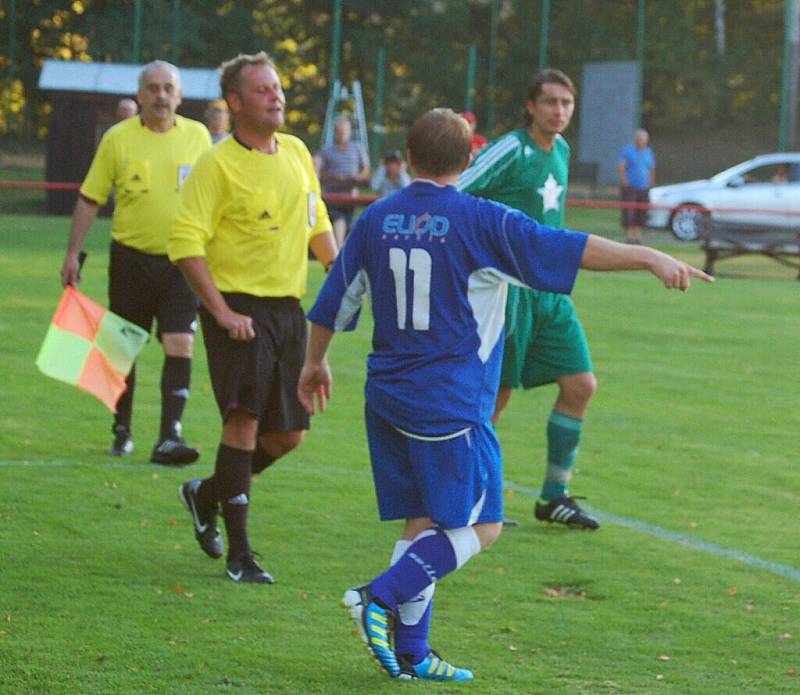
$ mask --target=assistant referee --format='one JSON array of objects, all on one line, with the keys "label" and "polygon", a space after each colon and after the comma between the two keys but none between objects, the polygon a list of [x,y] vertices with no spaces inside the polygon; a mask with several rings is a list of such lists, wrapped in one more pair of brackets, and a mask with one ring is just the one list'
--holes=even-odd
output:
[{"label": "assistant referee", "polygon": [[[180,74],[175,65],[157,59],[145,66],[140,73],[137,99],[141,107],[141,116],[127,119],[110,128],[104,135],[83,184],[73,214],[67,251],[61,270],[62,284],[76,284],[80,281],[78,255],[99,208],[114,190],[115,206],[112,223],[109,275],[109,296],[110,310],[150,331],[155,317],[157,321],[157,333],[165,354],[161,380],[162,407],[159,438],[150,457],[153,463],[180,465],[195,462],[200,452],[186,444],[181,435],[181,419],[189,393],[192,353],[197,311],[197,301],[180,272],[166,257],[166,245],[176,213],[180,186],[195,162],[211,145],[210,135],[202,123],[176,115],[176,110],[182,100]],[[118,402],[113,427],[114,438],[109,453],[115,456],[129,455],[133,449],[131,426],[136,367],[127,377],[127,389]]]},{"label": "assistant referee", "polygon": [[297,397],[297,382],[305,356],[306,320],[299,301],[306,291],[308,248],[327,269],[337,253],[330,222],[308,148],[297,138],[277,131],[283,125],[285,100],[276,66],[265,52],[237,57],[221,65],[221,89],[234,120],[234,132],[198,161],[182,192],[179,212],[168,246],[169,258],[178,264],[202,302],[200,314],[213,390],[224,423],[213,476],[204,480],[191,480],[180,486],[180,498],[193,517],[196,538],[204,552],[215,559],[223,555],[223,543],[215,522],[220,503],[228,538],[227,575],[236,582],[272,583],[273,579],[254,559],[247,532],[251,477],[299,445],[310,422]]}]

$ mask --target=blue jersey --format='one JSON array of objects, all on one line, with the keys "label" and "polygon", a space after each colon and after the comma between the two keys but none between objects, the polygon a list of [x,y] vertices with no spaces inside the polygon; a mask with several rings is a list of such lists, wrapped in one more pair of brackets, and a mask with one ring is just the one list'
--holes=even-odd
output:
[{"label": "blue jersey", "polygon": [[453,187],[418,179],[408,187],[369,206],[356,223],[308,315],[311,322],[337,331],[354,329],[365,293],[369,293],[374,320],[373,349],[368,358],[366,396],[369,406],[397,428],[415,435],[442,437],[486,422],[493,412],[499,379],[506,295],[509,282],[557,293],[571,292],[588,235],[549,228],[504,205],[459,192]]}]

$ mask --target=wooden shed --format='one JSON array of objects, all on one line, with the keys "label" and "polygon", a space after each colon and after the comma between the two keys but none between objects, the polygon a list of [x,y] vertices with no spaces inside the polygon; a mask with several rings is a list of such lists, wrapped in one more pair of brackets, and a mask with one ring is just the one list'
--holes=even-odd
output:
[{"label": "wooden shed", "polygon": [[[49,91],[52,108],[46,154],[46,180],[52,182],[81,182],[87,172],[102,134],[114,123],[117,102],[124,97],[135,98],[142,65],[46,60],[43,65],[38,84],[39,90]],[[179,111],[182,115],[200,120],[209,101],[220,98],[219,77],[215,69],[179,68],[183,98]],[[72,191],[48,190],[46,208],[49,214],[71,214],[78,193]]]}]

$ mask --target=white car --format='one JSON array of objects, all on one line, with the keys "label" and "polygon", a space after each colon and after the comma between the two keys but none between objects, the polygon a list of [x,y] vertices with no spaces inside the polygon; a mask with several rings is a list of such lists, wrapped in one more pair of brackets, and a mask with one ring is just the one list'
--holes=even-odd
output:
[{"label": "white car", "polygon": [[761,155],[732,167],[707,179],[655,187],[649,190],[649,200],[652,207],[648,213],[647,227],[669,228],[678,239],[688,241],[699,239],[712,222],[747,224],[762,227],[800,227],[800,153],[775,153]]}]

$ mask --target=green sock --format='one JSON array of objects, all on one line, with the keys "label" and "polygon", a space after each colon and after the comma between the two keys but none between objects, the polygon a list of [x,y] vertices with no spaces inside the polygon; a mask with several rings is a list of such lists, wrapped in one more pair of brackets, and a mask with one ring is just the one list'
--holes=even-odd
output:
[{"label": "green sock", "polygon": [[548,421],[547,432],[548,447],[547,466],[546,473],[540,496],[545,501],[549,501],[565,496],[577,453],[583,421],[553,410]]}]

